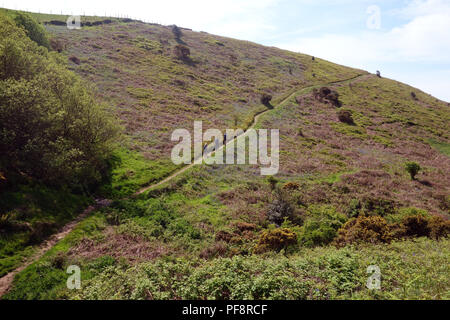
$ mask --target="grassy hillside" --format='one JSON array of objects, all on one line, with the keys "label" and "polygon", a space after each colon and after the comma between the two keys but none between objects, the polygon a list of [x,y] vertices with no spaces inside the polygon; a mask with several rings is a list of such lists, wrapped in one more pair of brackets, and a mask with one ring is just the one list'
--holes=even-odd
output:
[{"label": "grassy hillside", "polygon": [[[111,206],[97,211],[42,258],[17,275],[13,289],[5,298],[52,299],[327,299],[448,299],[449,259],[448,239],[450,206],[450,131],[450,108],[448,104],[407,85],[305,55],[180,28],[182,35],[178,36],[172,27],[115,19],[96,26],[85,26],[80,30],[70,30],[53,22],[66,20],[59,16],[34,15],[42,22],[74,72],[98,87],[97,99],[109,105],[110,111],[121,119],[127,136],[116,151],[117,165],[111,173],[111,183],[103,187],[102,193],[116,199]],[[132,199],[121,198],[178,170],[170,161],[170,135],[175,128],[192,129],[194,120],[203,120],[205,128],[248,127],[256,113],[268,108],[260,103],[262,93],[271,94],[273,108],[260,117],[257,127],[280,129],[280,172],[270,180],[259,175],[259,167],[251,165],[228,166],[208,165],[196,166],[167,183]],[[82,269],[83,290],[71,292],[65,288],[65,267],[78,264]],[[370,291],[365,287],[368,265],[379,265],[382,278],[381,291]],[[413,180],[405,169],[407,162],[419,163],[421,170]],[[190,56],[180,60],[173,50],[180,44],[190,49]],[[88,17],[87,22],[103,21],[107,18]]]}]

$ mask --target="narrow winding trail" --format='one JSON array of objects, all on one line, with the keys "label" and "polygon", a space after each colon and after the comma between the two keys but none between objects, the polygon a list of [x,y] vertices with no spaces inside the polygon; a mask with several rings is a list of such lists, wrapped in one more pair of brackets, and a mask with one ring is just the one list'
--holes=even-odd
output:
[{"label": "narrow winding trail", "polygon": [[[336,84],[340,83],[349,82],[356,79],[366,75],[367,74],[360,74],[348,79],[340,80],[323,84],[314,85],[303,88],[295,91],[280,102],[278,106],[284,105],[288,101],[294,96],[300,95],[302,92],[307,91],[313,88]],[[165,183],[170,181],[174,178],[180,175],[191,168],[196,165],[194,160],[193,163],[185,166],[181,169],[177,171],[160,181],[156,183],[143,188],[136,192],[134,195],[135,196],[142,194],[149,190],[153,189]],[[249,130],[254,128],[261,116],[275,109],[276,108],[267,109],[256,114],[253,119],[252,124],[248,127],[244,133],[232,139],[225,144],[220,146],[217,151],[221,150],[226,146],[235,142],[236,139],[241,138],[247,134]],[[208,154],[203,155],[203,159],[207,158],[216,151],[212,150],[207,153]]]},{"label": "narrow winding trail", "polygon": [[[110,205],[111,201],[107,200],[97,200],[96,206],[90,206],[83,211],[76,219],[67,224],[57,233],[52,236],[38,247],[35,253],[30,257],[19,267],[0,278],[0,299],[11,288],[15,275],[17,274],[39,259],[57,243],[70,233],[78,224],[92,212],[99,207],[106,207]],[[282,106],[293,97],[301,94],[313,88],[332,85],[351,81],[369,74],[359,74],[357,76],[347,79],[330,82],[322,84],[312,85],[295,91],[279,103],[278,106]],[[191,164],[187,165],[160,181],[156,183],[143,188],[136,192],[133,197],[137,196],[166,183],[190,169],[196,164],[195,161]],[[218,149],[219,150],[223,148],[227,145],[233,143],[236,139],[241,138],[247,134],[249,129],[253,129],[263,115],[275,109],[275,108],[262,111],[256,114],[253,119],[252,124],[248,127],[244,133],[232,139]],[[202,156],[204,160],[216,151],[213,150]]]}]

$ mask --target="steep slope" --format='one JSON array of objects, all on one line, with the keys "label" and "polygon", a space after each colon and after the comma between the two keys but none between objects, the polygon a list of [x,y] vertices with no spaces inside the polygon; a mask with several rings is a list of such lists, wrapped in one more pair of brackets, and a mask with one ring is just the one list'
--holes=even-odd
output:
[{"label": "steep slope", "polygon": [[[245,41],[241,41],[180,29],[182,34],[178,40],[172,31],[173,27],[121,21],[90,27],[84,27],[80,30],[70,30],[65,27],[47,24],[47,28],[61,43],[65,49],[63,53],[77,63],[69,62],[72,69],[98,87],[99,97],[110,105],[123,122],[129,135],[133,141],[133,149],[140,150],[147,160],[161,160],[165,166],[170,166],[170,151],[174,144],[170,140],[171,133],[177,128],[192,129],[194,120],[202,120],[204,128],[247,128],[256,113],[267,108],[260,103],[261,93],[268,93],[276,97],[283,97],[296,88],[313,84],[348,78],[365,72],[339,66],[319,59],[314,64],[311,57],[274,48],[269,48]],[[173,50],[179,43],[190,49],[190,58],[183,60],[178,59]]]},{"label": "steep slope", "polygon": [[[178,42],[171,27],[114,20],[110,23],[73,30],[47,23],[47,28],[64,46],[63,54],[72,59],[71,68],[98,87],[100,99],[110,104],[112,111],[122,119],[131,142],[123,146],[143,153],[144,159],[127,150],[123,152],[137,161],[139,165],[125,159],[115,173],[122,186],[144,171],[159,171],[149,181],[144,174],[128,189],[129,193],[178,169],[170,161],[170,134],[175,127],[191,129],[193,120],[204,120],[205,127],[248,127],[257,111],[267,110],[258,120],[255,127],[280,129],[280,172],[273,180],[259,175],[259,165],[230,166],[210,165],[196,166],[135,198],[116,201],[87,219],[47,254],[16,277],[15,286],[5,298],[61,298],[228,299],[239,298],[258,299],[425,298],[448,299],[448,239],[437,240],[431,221],[437,215],[445,218],[441,232],[446,236],[450,211],[449,105],[405,84],[295,53],[183,29]],[[344,224],[351,229],[355,217],[380,218],[373,230],[386,228],[393,234],[352,243],[346,236]],[[65,265],[78,264],[86,273],[81,291],[70,291],[65,288]],[[381,291],[366,290],[366,267],[374,264],[380,266],[383,282]],[[265,239],[295,235],[295,243],[262,253]],[[415,181],[410,178],[404,167],[407,161],[416,161],[422,168]],[[173,49],[181,42],[190,49],[190,60],[176,59]],[[273,108],[269,110],[259,102],[262,93],[273,94]],[[330,244],[338,238],[352,244],[340,249]],[[338,114],[347,110],[354,122],[342,122]],[[402,221],[409,216],[421,222],[411,228]],[[39,16],[43,22],[64,18]],[[324,87],[336,92],[326,96]],[[419,232],[411,232],[419,224]]]}]

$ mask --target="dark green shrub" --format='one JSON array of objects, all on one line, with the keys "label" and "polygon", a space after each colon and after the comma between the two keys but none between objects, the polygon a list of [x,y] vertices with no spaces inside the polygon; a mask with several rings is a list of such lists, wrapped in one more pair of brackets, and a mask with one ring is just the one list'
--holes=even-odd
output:
[{"label": "dark green shrub", "polygon": [[15,15],[14,20],[18,26],[24,28],[26,32],[28,37],[39,45],[50,49],[50,42],[48,38],[45,30],[43,26],[41,25],[33,18],[28,14],[20,12],[16,12]]},{"label": "dark green shrub", "polygon": [[67,258],[66,254],[62,252],[60,252],[54,256],[50,258],[50,263],[53,268],[64,270],[63,269],[66,262]]},{"label": "dark green shrub", "polygon": [[274,177],[273,176],[269,176],[267,179],[267,181],[269,184],[272,191],[275,190],[277,185],[279,181]]},{"label": "dark green shrub", "polygon": [[355,218],[358,217],[362,208],[361,202],[357,199],[352,199],[349,204],[347,210],[347,216],[351,218]]},{"label": "dark green shrub", "polygon": [[172,32],[176,40],[179,41],[182,35],[182,33],[179,27],[175,25],[173,25],[172,28]]},{"label": "dark green shrub", "polygon": [[274,201],[270,204],[267,213],[267,217],[270,222],[279,226],[285,221],[285,219],[293,218],[294,210],[286,194],[279,190],[276,193],[276,197]]},{"label": "dark green shrub", "polygon": [[385,216],[394,212],[395,212],[395,203],[393,200],[380,197],[368,196],[363,196],[360,202],[361,204],[361,210],[364,215],[372,215]]},{"label": "dark green shrub", "polygon": [[272,96],[270,94],[264,93],[263,93],[260,100],[263,105],[267,106],[271,106],[270,103],[271,99],[272,101]]},{"label": "dark green shrub", "polygon": [[338,116],[339,121],[340,121],[349,125],[353,125],[355,124],[353,118],[352,119],[352,114],[350,111],[346,110],[339,110],[337,114]]},{"label": "dark green shrub", "polygon": [[415,180],[416,175],[418,174],[421,169],[420,165],[418,163],[414,162],[408,162],[406,163],[405,164],[405,168],[408,173],[409,173],[412,180]]},{"label": "dark green shrub", "polygon": [[35,223],[32,227],[32,231],[29,237],[29,244],[34,244],[39,243],[50,235],[55,232],[56,224],[51,222],[42,222],[40,221]]},{"label": "dark green shrub", "polygon": [[90,189],[107,178],[109,167],[108,159],[113,148],[113,142],[117,136],[118,129],[113,120],[95,100],[88,87],[74,74],[66,69],[65,63],[55,55],[49,54],[25,36],[25,32],[14,24],[7,16],[0,18],[0,84],[0,122],[2,126],[0,137],[0,166],[8,179],[13,176],[26,177],[57,186],[68,185],[72,187],[81,186],[85,189]]},{"label": "dark green shrub", "polygon": [[325,245],[331,243],[337,234],[337,230],[326,223],[314,220],[310,220],[306,221],[303,227],[302,232],[299,239],[301,244],[309,247],[321,245]]},{"label": "dark green shrub", "polygon": [[343,226],[347,219],[344,215],[337,213],[333,207],[325,206],[320,207],[315,207],[309,208],[309,213],[304,224],[301,229],[301,232],[299,236],[299,241],[301,245],[312,247],[312,246],[325,245],[331,243],[337,235],[337,230]]}]

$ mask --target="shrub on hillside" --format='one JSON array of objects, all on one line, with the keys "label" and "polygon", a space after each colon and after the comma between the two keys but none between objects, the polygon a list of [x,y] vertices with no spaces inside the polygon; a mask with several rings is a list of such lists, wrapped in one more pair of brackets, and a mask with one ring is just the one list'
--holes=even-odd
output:
[{"label": "shrub on hillside", "polygon": [[331,243],[337,235],[337,230],[342,227],[347,220],[345,216],[335,211],[334,207],[328,206],[323,206],[319,207],[313,206],[308,209],[309,213],[304,224],[301,229],[301,232],[299,236],[299,241],[302,245],[311,247],[312,246],[325,245]]},{"label": "shrub on hillside", "polygon": [[258,227],[254,224],[240,221],[234,223],[234,227],[241,233],[247,231],[253,231]]},{"label": "shrub on hillside", "polygon": [[327,87],[321,87],[319,90],[315,89],[313,91],[313,95],[315,99],[321,102],[328,103],[329,103],[336,107],[340,107],[343,105],[342,104],[339,100],[339,94],[335,91]]},{"label": "shrub on hillside", "polygon": [[405,163],[405,170],[410,174],[411,180],[415,180],[416,175],[418,174],[421,169],[420,165],[418,163],[414,162],[409,162]]},{"label": "shrub on hillside", "polygon": [[406,237],[427,237],[437,239],[448,236],[450,229],[450,221],[449,221],[437,216],[411,215],[413,216],[405,216],[402,221],[399,225],[402,231],[401,236]]},{"label": "shrub on hillside", "polygon": [[215,236],[215,239],[217,242],[222,241],[227,243],[230,242],[233,236],[232,234],[226,231],[220,230],[222,231],[218,231]]},{"label": "shrub on hillside", "polygon": [[4,61],[0,65],[0,122],[2,126],[0,137],[0,166],[7,176],[25,177],[60,186],[66,184],[73,186],[78,185],[89,187],[105,178],[109,165],[108,159],[112,148],[112,142],[117,136],[118,130],[111,117],[104,112],[104,107],[97,104],[87,86],[74,74],[66,69],[64,61],[54,54],[44,50],[26,36],[24,31],[17,27],[8,17],[0,17],[0,61]]},{"label": "shrub on hillside", "polygon": [[337,114],[338,116],[339,121],[340,121],[349,125],[353,125],[355,124],[353,119],[352,114],[350,111],[346,110],[339,110]]},{"label": "shrub on hillside", "polygon": [[438,239],[449,236],[450,230],[450,221],[437,216],[430,217],[428,223],[431,230],[429,237],[434,239]]},{"label": "shrub on hillside", "polygon": [[174,54],[178,60],[188,60],[190,56],[190,49],[187,47],[181,44],[179,44],[174,47]]},{"label": "shrub on hillside", "polygon": [[269,176],[267,179],[267,181],[269,185],[271,190],[274,191],[276,188],[279,181],[274,177],[273,176]]},{"label": "shrub on hillside", "polygon": [[34,223],[32,227],[32,231],[29,237],[28,243],[31,244],[35,244],[39,243],[44,239],[51,235],[55,230],[56,226],[56,223],[51,222],[47,222],[39,221],[35,223]]},{"label": "shrub on hillside", "polygon": [[270,103],[272,99],[272,96],[270,95],[271,94],[263,93],[260,99],[261,103],[266,106],[270,106]]},{"label": "shrub on hillside", "polygon": [[293,219],[294,210],[288,198],[288,195],[284,191],[277,189],[275,193],[275,198],[273,202],[269,206],[267,213],[267,217],[270,222],[278,226],[279,226],[287,219]]},{"label": "shrub on hillside", "polygon": [[359,216],[361,212],[362,208],[362,205],[360,200],[356,199],[352,199],[349,203],[346,213],[348,217],[353,218],[355,218]]},{"label": "shrub on hillside", "polygon": [[77,65],[79,65],[81,62],[79,58],[75,56],[71,56],[70,58],[69,56],[69,60],[76,64]]},{"label": "shrub on hillside", "polygon": [[392,199],[387,198],[369,194],[364,196],[360,200],[361,209],[360,212],[364,215],[376,215],[384,217],[385,216],[394,213],[396,208],[395,203]]},{"label": "shrub on hillside", "polygon": [[26,33],[28,37],[39,45],[50,49],[50,42],[45,31],[44,27],[38,23],[35,19],[30,16],[29,14],[20,12],[15,12],[14,20],[17,25],[25,29]]},{"label": "shrub on hillside", "polygon": [[172,28],[172,32],[175,38],[175,39],[179,41],[182,35],[182,33],[179,27],[175,25],[173,25]]},{"label": "shrub on hillside", "polygon": [[51,38],[50,41],[50,45],[51,49],[60,53],[64,50],[64,43],[60,40],[53,38]]},{"label": "shrub on hillside", "polygon": [[364,242],[373,243],[389,243],[392,239],[391,230],[384,218],[376,216],[371,216],[367,217],[363,217],[353,218],[346,223],[342,228],[338,230],[338,235],[334,243],[339,246],[344,246],[347,244]]},{"label": "shrub on hillside", "polygon": [[296,233],[287,228],[278,228],[271,230],[266,230],[261,233],[258,243],[255,249],[255,253],[261,253],[270,250],[274,250],[278,252],[288,247],[297,243],[297,237]]},{"label": "shrub on hillside", "polygon": [[220,257],[224,257],[227,253],[228,249],[226,245],[222,242],[216,242],[215,244],[211,246],[206,248],[200,253],[199,257],[204,259],[208,259]]},{"label": "shrub on hillside", "polygon": [[289,191],[293,191],[298,190],[300,189],[300,185],[298,183],[294,182],[289,182],[285,184],[284,184],[282,188],[284,189],[282,190]]},{"label": "shrub on hillside", "polygon": [[425,217],[420,215],[417,215],[413,216],[407,216],[403,219],[402,223],[403,229],[404,227],[405,236],[410,237],[416,237],[429,236],[431,232],[428,219]]},{"label": "shrub on hillside", "polygon": [[347,244],[363,242],[376,243],[380,242],[385,243],[389,242],[394,239],[418,237],[427,237],[437,239],[448,236],[450,229],[450,222],[440,217],[430,216],[421,214],[411,215],[406,214],[400,221],[389,225],[385,219],[377,216],[365,217],[359,217],[348,221],[338,232],[338,236],[334,242],[339,246],[343,246]]}]

